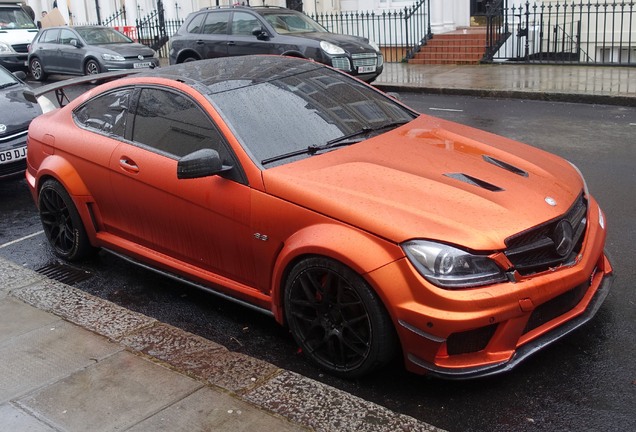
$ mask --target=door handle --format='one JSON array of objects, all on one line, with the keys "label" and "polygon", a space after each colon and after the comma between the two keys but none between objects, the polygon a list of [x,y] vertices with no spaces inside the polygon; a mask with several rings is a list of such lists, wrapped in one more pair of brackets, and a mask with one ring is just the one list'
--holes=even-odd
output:
[{"label": "door handle", "polygon": [[126,157],[121,157],[119,161],[120,167],[126,171],[135,174],[139,172],[139,168],[135,162],[130,159]]}]

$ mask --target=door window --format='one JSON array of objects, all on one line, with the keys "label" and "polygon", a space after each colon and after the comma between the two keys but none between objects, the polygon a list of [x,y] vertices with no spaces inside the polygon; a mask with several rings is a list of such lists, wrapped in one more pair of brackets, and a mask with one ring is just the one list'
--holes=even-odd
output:
[{"label": "door window", "polygon": [[253,30],[257,27],[261,27],[261,23],[259,22],[257,18],[250,14],[245,12],[235,12],[232,21],[232,34],[235,35],[251,36]]},{"label": "door window", "polygon": [[214,12],[207,14],[203,29],[203,34],[211,34],[222,35],[227,34],[228,23],[230,14],[229,12]]},{"label": "door window", "polygon": [[60,42],[61,44],[70,45],[70,41],[73,39],[77,40],[77,36],[71,31],[67,29],[62,29],[60,35]]},{"label": "door window", "polygon": [[116,135],[122,139],[125,134],[127,116],[132,93],[132,89],[123,89],[108,93],[92,99],[75,110],[74,115],[75,121],[81,126],[103,133],[110,135]]}]

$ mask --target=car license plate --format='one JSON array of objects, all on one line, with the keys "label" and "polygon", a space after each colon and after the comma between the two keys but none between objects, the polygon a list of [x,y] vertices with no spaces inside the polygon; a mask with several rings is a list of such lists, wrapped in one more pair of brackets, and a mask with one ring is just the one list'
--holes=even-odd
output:
[{"label": "car license plate", "polygon": [[376,66],[374,65],[370,65],[372,66],[359,66],[358,69],[358,73],[371,73],[376,71]]},{"label": "car license plate", "polygon": [[135,68],[147,68],[151,67],[151,62],[142,62],[140,63],[134,63],[133,66]]},{"label": "car license plate", "polygon": [[27,147],[25,146],[20,148],[3,151],[0,152],[0,164],[10,163],[16,161],[20,160],[25,158],[27,153]]}]

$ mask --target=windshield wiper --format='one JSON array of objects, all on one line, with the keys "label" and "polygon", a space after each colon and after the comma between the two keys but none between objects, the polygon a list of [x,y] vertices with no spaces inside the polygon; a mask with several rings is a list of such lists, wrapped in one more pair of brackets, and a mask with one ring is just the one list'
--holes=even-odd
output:
[{"label": "windshield wiper", "polygon": [[293,151],[269,158],[261,161],[261,165],[265,165],[274,162],[292,157],[306,154],[309,155],[313,155],[320,151],[348,145],[356,143],[360,141],[359,137],[372,133],[379,132],[386,129],[393,128],[403,125],[410,121],[402,120],[401,121],[397,121],[386,123],[376,127],[370,127],[366,126],[357,131],[348,134],[331,140],[322,145],[312,145],[305,148]]},{"label": "windshield wiper", "polygon": [[18,82],[7,82],[9,83],[0,84],[0,89],[2,89],[18,84]]}]

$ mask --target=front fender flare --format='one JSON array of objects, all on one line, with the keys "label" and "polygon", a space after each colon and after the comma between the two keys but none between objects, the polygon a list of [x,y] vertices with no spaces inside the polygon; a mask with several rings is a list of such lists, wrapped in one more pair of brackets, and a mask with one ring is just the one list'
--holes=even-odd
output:
[{"label": "front fender flare", "polygon": [[[284,322],[283,298],[285,280],[289,271],[297,261],[306,256],[323,256],[336,260],[349,267],[354,271],[362,276],[376,269],[403,257],[403,253],[399,246],[370,234],[346,225],[325,223],[309,226],[295,233],[286,240],[277,258],[274,268],[271,285],[272,311],[279,324]],[[383,294],[378,293],[382,299]]]}]

